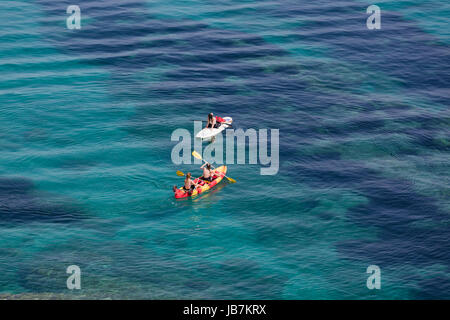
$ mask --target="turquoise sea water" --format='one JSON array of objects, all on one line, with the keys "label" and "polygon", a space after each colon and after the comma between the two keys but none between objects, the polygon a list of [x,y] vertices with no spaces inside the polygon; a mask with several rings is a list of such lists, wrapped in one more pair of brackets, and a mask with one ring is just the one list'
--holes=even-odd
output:
[{"label": "turquoise sea water", "polygon": [[[78,1],[82,16],[82,30],[66,29],[66,9],[71,0],[0,1],[0,280],[0,295],[33,294],[42,298],[55,293],[66,298],[271,299],[393,299],[450,298],[449,105],[450,6],[447,1],[381,1],[381,30],[366,30],[368,1],[170,1]],[[208,112],[234,117],[235,128],[280,129],[280,170],[276,176],[261,176],[259,165],[229,165],[229,175],[237,180],[236,184],[223,183],[216,189],[190,201],[175,201],[171,187],[182,182],[175,170],[200,174],[199,165],[174,165],[171,160],[171,133],[178,128],[193,130],[193,119],[203,119]],[[82,290],[72,292],[66,288],[66,267],[75,264],[82,269]],[[374,264],[382,269],[382,290],[368,290],[366,268]]]}]

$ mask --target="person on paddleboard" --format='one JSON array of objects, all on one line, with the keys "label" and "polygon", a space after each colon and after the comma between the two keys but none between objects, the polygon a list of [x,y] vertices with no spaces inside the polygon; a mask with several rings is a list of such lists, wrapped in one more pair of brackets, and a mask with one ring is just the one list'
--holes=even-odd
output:
[{"label": "person on paddleboard", "polygon": [[203,174],[201,178],[202,180],[210,182],[213,180],[212,177],[212,175],[211,164],[210,164],[206,162],[199,168],[203,169]]},{"label": "person on paddleboard", "polygon": [[221,123],[225,122],[225,120],[223,118],[216,116],[213,115],[213,113],[209,113],[208,115],[208,119],[206,128],[216,128],[220,127]]}]

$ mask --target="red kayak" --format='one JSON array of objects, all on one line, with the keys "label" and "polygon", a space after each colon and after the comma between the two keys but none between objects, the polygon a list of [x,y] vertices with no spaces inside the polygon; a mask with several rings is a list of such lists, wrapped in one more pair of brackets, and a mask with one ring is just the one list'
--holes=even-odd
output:
[{"label": "red kayak", "polygon": [[190,195],[183,187],[175,189],[174,195],[176,199],[190,197],[198,195],[212,188],[221,182],[221,181],[226,174],[227,170],[227,166],[221,166],[213,170],[213,179],[210,183],[199,178],[193,179],[194,184],[199,183],[199,184],[193,191]]}]

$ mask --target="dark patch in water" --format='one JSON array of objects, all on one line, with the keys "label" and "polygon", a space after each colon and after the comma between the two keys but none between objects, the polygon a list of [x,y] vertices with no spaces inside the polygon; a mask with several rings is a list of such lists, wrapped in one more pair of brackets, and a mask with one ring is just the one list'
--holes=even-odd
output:
[{"label": "dark patch in water", "polygon": [[[306,162],[297,164],[297,169],[310,184],[319,188],[328,188],[332,186],[352,189],[369,199],[369,203],[350,208],[347,215],[351,222],[363,227],[377,227],[377,240],[358,239],[345,241],[336,244],[338,251],[343,257],[357,260],[368,264],[377,264],[382,268],[409,264],[418,268],[441,264],[450,272],[450,229],[441,223],[448,220],[448,214],[437,206],[434,199],[417,193],[409,181],[384,177],[374,170],[366,168],[359,163],[350,161],[334,161],[324,160],[310,163]],[[441,298],[445,296],[444,292],[433,291],[433,289],[448,288],[450,279],[443,278],[439,282],[432,279],[425,280],[415,279],[419,286],[426,285],[423,290],[417,289],[412,293],[415,298],[432,297]],[[436,225],[425,228],[417,226],[423,221],[433,221]],[[272,230],[281,236],[287,232],[289,226],[284,226],[282,231]]]},{"label": "dark patch in water", "polygon": [[415,142],[420,145],[428,149],[433,149],[437,150],[441,152],[450,152],[450,143],[444,141],[431,136],[414,134],[416,137]]},{"label": "dark patch in water", "polygon": [[320,201],[318,200],[308,200],[304,201],[301,201],[299,204],[303,212],[310,211],[320,205]]},{"label": "dark patch in water", "polygon": [[[415,22],[406,20],[401,15],[386,10],[382,12],[382,30],[373,32],[367,29],[365,22],[367,18],[366,10],[367,6],[360,4],[349,4],[345,6],[320,6],[320,12],[316,12],[321,17],[330,17],[330,18],[311,21],[299,31],[299,37],[304,41],[330,46],[333,50],[333,56],[359,65],[364,64],[375,70],[380,70],[395,78],[401,79],[404,86],[413,89],[435,89],[440,88],[444,89],[450,87],[450,75],[443,66],[447,65],[448,45],[439,44],[436,38],[422,31]],[[300,17],[312,15],[317,8],[310,10],[306,8],[299,13]],[[447,99],[437,98],[438,101],[445,103]],[[289,13],[291,17],[297,14],[293,12]],[[319,30],[330,30],[325,33]],[[347,19],[341,19],[344,15]],[[334,20],[333,17],[340,17]]]},{"label": "dark patch in water", "polygon": [[440,275],[419,282],[420,290],[414,289],[412,291],[417,299],[428,300],[450,300],[450,278]]},{"label": "dark patch in water", "polygon": [[[414,192],[406,181],[398,181],[379,177],[375,180],[361,181],[358,189],[362,191],[365,197],[369,198],[369,203],[350,209],[348,216],[358,225],[370,227],[378,227],[377,240],[354,240],[342,242],[337,245],[339,251],[343,256],[383,267],[409,264],[419,268],[439,264],[446,266],[450,271],[450,229],[439,224],[448,218],[448,213],[443,212],[434,204],[434,200]],[[419,227],[414,224],[429,220],[434,221],[435,226],[424,228]],[[426,287],[424,292],[416,292],[418,298],[432,294]],[[446,279],[447,283],[441,285],[448,286],[450,279]],[[435,292],[436,297],[443,294]]]},{"label": "dark patch in water", "polygon": [[322,219],[328,221],[333,220],[334,216],[335,215],[331,212],[322,212],[317,215],[317,216]]},{"label": "dark patch in water", "polygon": [[36,195],[33,183],[29,180],[22,178],[0,178],[0,224],[16,223],[42,222],[59,223],[71,223],[79,220],[85,217],[79,210],[65,206],[44,202]]}]

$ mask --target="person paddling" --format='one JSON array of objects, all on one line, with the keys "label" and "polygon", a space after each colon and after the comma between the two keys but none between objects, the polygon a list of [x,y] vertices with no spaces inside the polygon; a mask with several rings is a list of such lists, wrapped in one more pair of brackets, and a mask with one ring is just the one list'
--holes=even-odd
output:
[{"label": "person paddling", "polygon": [[[189,171],[186,175],[184,182],[184,185],[179,189],[182,190],[183,190],[188,193],[189,196],[193,194],[192,193],[198,185],[198,181],[196,184],[191,178],[191,174]],[[173,187],[173,192],[175,192],[177,191],[177,187],[175,184]],[[181,175],[185,175],[181,172],[180,173]],[[178,175],[178,172],[177,173]]]},{"label": "person paddling", "polygon": [[202,180],[210,182],[213,180],[212,177],[212,175],[211,164],[210,164],[206,162],[199,168],[203,169],[203,174],[201,178]]},{"label": "person paddling", "polygon": [[208,119],[206,128],[216,128],[220,127],[221,123],[225,122],[225,120],[223,118],[216,116],[213,115],[213,113],[209,113],[208,115]]},{"label": "person paddling", "polygon": [[189,196],[193,192],[196,186],[192,180],[191,178],[191,174],[189,171],[186,175],[186,177],[184,183],[184,187],[183,185],[184,190],[188,192]]}]

